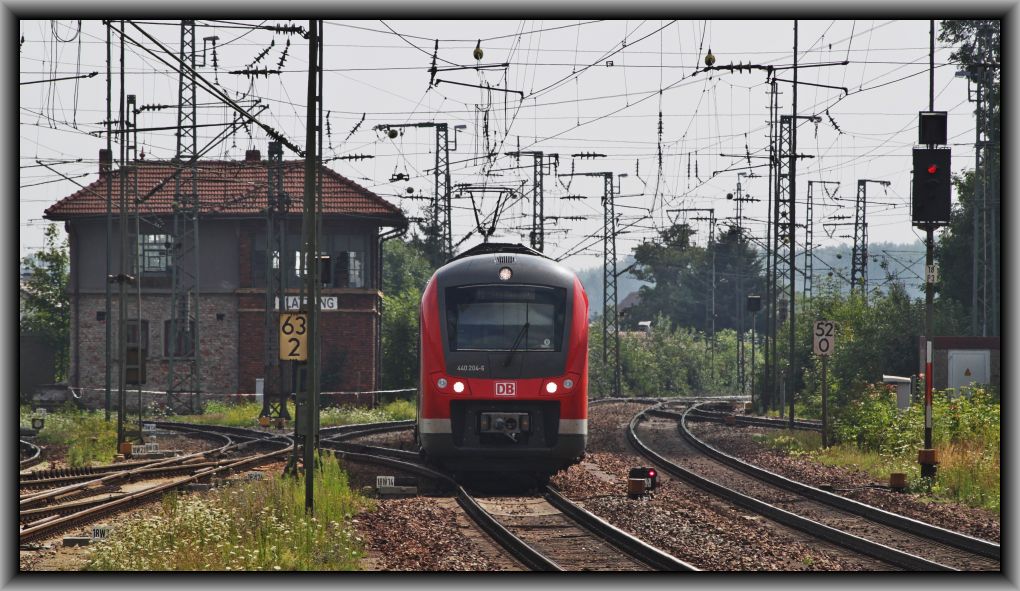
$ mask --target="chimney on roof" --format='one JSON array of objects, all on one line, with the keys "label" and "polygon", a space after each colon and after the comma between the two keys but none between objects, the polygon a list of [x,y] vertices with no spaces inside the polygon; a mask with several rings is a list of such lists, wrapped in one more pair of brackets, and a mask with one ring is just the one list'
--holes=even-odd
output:
[{"label": "chimney on roof", "polygon": [[245,157],[245,162],[260,162],[261,158],[260,150],[254,149],[252,150],[247,150]]},{"label": "chimney on roof", "polygon": [[110,172],[112,168],[112,150],[108,149],[99,149],[99,172],[100,176]]}]

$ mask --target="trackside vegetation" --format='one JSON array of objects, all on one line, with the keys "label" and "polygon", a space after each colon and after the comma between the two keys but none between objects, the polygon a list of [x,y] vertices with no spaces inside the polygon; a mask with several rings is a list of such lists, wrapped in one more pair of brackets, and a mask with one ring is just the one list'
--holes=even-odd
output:
[{"label": "trackside vegetation", "polygon": [[[116,452],[116,419],[114,414],[108,423],[103,412],[82,410],[69,403],[59,410],[46,414],[44,428],[37,433],[36,442],[43,446],[67,446],[66,461],[71,467],[82,467],[98,463],[108,463],[112,461]],[[29,405],[21,405],[19,415],[20,426],[31,427],[32,410]]]},{"label": "trackside vegetation", "polygon": [[[320,415],[320,426],[324,427],[354,424],[413,419],[415,415],[415,404],[407,400],[396,400],[373,409],[349,406],[324,408]],[[252,427],[256,425],[258,417],[262,409],[262,405],[254,402],[228,403],[217,401],[209,401],[205,404],[203,413],[195,415],[172,415],[165,418],[168,420],[188,423],[242,427]],[[294,402],[288,402],[288,409],[292,417],[296,416]]]},{"label": "trackside vegetation", "polygon": [[315,516],[304,514],[304,476],[270,478],[237,483],[215,489],[201,497],[172,492],[165,496],[161,505],[153,514],[116,522],[108,538],[94,547],[84,569],[95,571],[336,571],[355,570],[362,555],[362,544],[355,531],[352,520],[357,512],[370,507],[372,502],[349,488],[347,475],[333,456],[321,456],[320,470],[315,479]]},{"label": "trackside vegetation", "polygon": [[858,468],[879,481],[887,481],[891,472],[906,472],[912,491],[930,495],[933,499],[952,501],[999,512],[1001,500],[1000,483],[1000,405],[993,390],[975,387],[966,395],[951,395],[951,391],[936,391],[933,396],[933,434],[935,447],[938,451],[939,465],[935,480],[921,479],[916,451],[923,446],[923,405],[915,403],[907,410],[897,410],[894,395],[884,385],[873,385],[868,387],[842,410],[832,423],[836,445],[822,450],[819,434],[802,432],[760,436],[771,445],[796,454],[806,454],[823,464]]}]

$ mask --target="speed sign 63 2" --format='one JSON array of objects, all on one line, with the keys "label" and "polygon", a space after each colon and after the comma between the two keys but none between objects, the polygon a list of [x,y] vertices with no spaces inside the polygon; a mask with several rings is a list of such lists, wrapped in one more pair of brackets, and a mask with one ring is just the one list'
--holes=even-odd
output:
[{"label": "speed sign 63 2", "polygon": [[820,321],[815,321],[813,328],[813,350],[815,355],[822,356],[827,356],[831,355],[834,345],[836,322],[822,320]]},{"label": "speed sign 63 2", "polygon": [[282,313],[279,320],[280,326],[279,335],[280,359],[286,361],[307,361],[307,315],[303,313]]}]

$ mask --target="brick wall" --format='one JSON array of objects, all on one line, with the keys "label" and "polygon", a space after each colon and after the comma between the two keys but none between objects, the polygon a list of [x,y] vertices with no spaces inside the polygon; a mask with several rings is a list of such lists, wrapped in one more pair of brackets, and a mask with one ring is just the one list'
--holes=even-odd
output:
[{"label": "brick wall", "polygon": [[[201,311],[198,317],[201,343],[201,387],[204,392],[224,393],[237,391],[238,320],[236,297],[230,294],[201,296],[200,305]],[[73,386],[100,390],[105,388],[105,321],[97,319],[97,312],[105,310],[105,295],[81,294],[79,300],[80,322],[72,316],[72,350],[75,345],[74,337],[79,336],[77,364],[72,353],[72,376],[78,375],[78,382]],[[141,319],[148,321],[147,381],[142,390],[166,390],[168,377],[168,360],[164,355],[164,322],[170,318],[170,294],[143,294]],[[115,386],[118,380],[117,345],[119,330],[117,319],[118,303],[116,293],[113,297],[112,341],[113,364],[111,368],[112,381]],[[137,318],[137,296],[128,296],[128,318]],[[175,367],[190,363],[177,361]]]},{"label": "brick wall", "polygon": [[[321,382],[322,391],[366,391],[376,389],[376,340],[380,337],[377,332],[377,319],[379,315],[379,293],[371,290],[337,289],[324,289],[322,294],[338,296],[339,307],[338,311],[324,311],[319,315],[322,347]],[[269,390],[278,391],[278,370],[266,371],[263,335],[265,331],[264,294],[262,290],[244,289],[238,295],[239,334],[243,336],[239,346],[239,392],[255,392],[255,378],[265,378]],[[284,377],[288,387],[290,377]],[[277,338],[274,331],[269,338]],[[274,355],[278,354],[274,341]]]}]

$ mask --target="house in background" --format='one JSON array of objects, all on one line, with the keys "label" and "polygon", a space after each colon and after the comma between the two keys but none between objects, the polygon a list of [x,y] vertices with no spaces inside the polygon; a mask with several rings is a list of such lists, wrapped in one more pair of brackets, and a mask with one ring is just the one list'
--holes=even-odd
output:
[{"label": "house in background", "polygon": [[[244,161],[200,161],[196,164],[199,205],[197,244],[185,244],[178,252],[200,247],[198,270],[194,268],[194,255],[181,257],[181,266],[198,279],[199,309],[188,311],[191,325],[179,321],[178,332],[193,330],[198,322],[200,382],[202,394],[254,393],[257,378],[281,381],[268,366],[264,344],[266,325],[267,213],[270,160],[263,160],[258,150],[249,150]],[[386,228],[406,228],[408,221],[398,208],[353,181],[322,167],[322,214],[320,241],[325,282],[321,294],[337,304],[320,313],[323,391],[366,391],[378,388],[381,320],[381,247]],[[197,353],[189,346],[171,347],[172,239],[175,162],[136,160],[129,168],[129,268],[124,271],[138,279],[127,287],[127,346],[145,359],[144,390],[167,390],[169,354],[176,349],[175,367],[192,367]],[[71,337],[70,386],[92,393],[105,388],[106,323],[112,323],[113,381],[117,384],[117,285],[113,287],[112,318],[106,318],[107,204],[108,181],[112,182],[111,276],[120,273],[119,222],[120,170],[113,170],[110,152],[100,150],[99,179],[46,209],[45,218],[65,222],[70,244]],[[298,295],[304,161],[277,160],[273,170],[282,176],[283,193],[289,197],[283,253],[272,253],[273,265],[284,273],[288,295]]]}]

